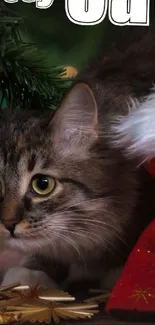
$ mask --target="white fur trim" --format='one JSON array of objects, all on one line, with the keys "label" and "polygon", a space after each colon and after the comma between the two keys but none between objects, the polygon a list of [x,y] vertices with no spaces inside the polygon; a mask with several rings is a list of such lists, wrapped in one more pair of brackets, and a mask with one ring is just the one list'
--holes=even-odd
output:
[{"label": "white fur trim", "polygon": [[119,118],[116,124],[112,126],[113,138],[114,139],[113,144],[114,144],[125,149],[128,155],[135,156],[135,157],[140,156],[145,159],[149,159],[155,157],[155,92],[150,95],[144,99],[142,103],[135,101],[132,104],[132,106],[130,106],[129,115]]}]

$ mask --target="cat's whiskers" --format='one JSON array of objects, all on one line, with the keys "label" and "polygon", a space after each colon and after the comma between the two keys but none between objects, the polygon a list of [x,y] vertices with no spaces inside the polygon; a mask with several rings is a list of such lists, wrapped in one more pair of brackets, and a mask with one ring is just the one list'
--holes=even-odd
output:
[{"label": "cat's whiskers", "polygon": [[[76,245],[76,244],[73,240],[69,240],[68,237],[65,236],[61,234],[55,233],[53,233],[57,239],[60,238],[58,239],[62,239],[75,249],[75,251],[79,254],[77,255],[81,256],[81,254],[79,250]],[[51,245],[51,241],[49,237],[47,238],[45,235],[46,240],[50,242]]]},{"label": "cat's whiskers", "polygon": [[[115,230],[117,231],[112,233],[112,230],[111,233],[118,237],[121,241],[123,241],[125,245],[128,245],[127,242],[126,242],[119,236],[119,232],[122,233],[122,227],[120,230],[119,228],[114,226],[114,225],[101,220],[98,220],[89,218],[85,218],[85,214],[82,219],[79,215],[77,219],[76,220],[76,224],[78,224],[78,222],[81,226],[82,222],[84,226],[87,222],[88,227],[90,224],[91,226],[100,225],[100,228],[102,225],[102,229],[105,230],[110,230],[109,228],[111,228]],[[58,229],[63,230],[64,230],[67,228],[68,231],[68,225],[73,225],[74,228],[75,226],[75,222],[74,218],[70,218],[69,220],[68,216],[69,214],[73,215],[73,213],[72,211],[68,211],[67,214],[66,214],[63,215],[64,229],[62,229],[62,214],[60,215],[61,223],[61,228]],[[54,227],[59,226],[59,218],[57,218],[57,221],[55,225],[54,223]],[[84,231],[86,232],[85,228]],[[108,228],[107,228],[105,227],[110,227]],[[66,219],[66,224],[65,222]],[[67,215],[67,218],[66,216]]]},{"label": "cat's whiskers", "polygon": [[[88,237],[88,234],[84,234],[85,240],[86,238],[87,246],[88,247],[84,247],[90,250],[90,249],[94,243],[99,245],[100,249],[102,247],[109,250],[112,254],[118,258],[119,257],[119,253],[123,253],[122,252],[115,244],[108,240],[108,238],[104,237],[104,243],[103,240],[99,240],[99,234],[94,232],[90,232]],[[82,235],[82,229],[80,229],[80,233],[79,233],[76,231],[67,231],[66,229],[67,236],[70,232],[71,233],[78,236],[76,237],[81,237]],[[94,237],[96,237],[96,241],[95,239]],[[118,254],[116,252],[117,250]],[[103,229],[106,230],[108,229]],[[113,247],[114,249],[111,248]],[[59,232],[59,229],[58,230]],[[77,246],[77,243],[76,244]],[[81,253],[80,254],[81,256]]]},{"label": "cat's whiskers", "polygon": [[[56,236],[60,239],[62,239],[70,245],[72,246],[75,251],[76,253],[77,251],[79,258],[80,256],[80,259],[83,263],[85,270],[87,270],[86,264],[84,258],[83,253],[82,255],[82,251],[79,251],[81,250],[77,247],[77,243],[76,242],[72,240],[73,241],[68,240],[68,237],[65,236],[61,234],[61,236],[59,233],[59,236],[56,232],[55,236]],[[66,230],[67,236],[68,234]],[[45,238],[47,239],[46,235]],[[48,240],[50,239],[49,237]],[[50,243],[51,245],[51,240]],[[80,236],[80,233],[79,234]]]},{"label": "cat's whiskers", "polygon": [[[37,235],[36,232],[36,228],[32,228],[31,231],[27,232],[27,237],[31,238],[31,236],[36,235],[34,236],[38,238],[38,242],[39,241],[43,238],[45,238],[46,243],[49,242],[51,243],[49,244],[53,244],[58,238],[63,239],[72,246],[73,246],[76,251],[80,254],[80,253],[76,246],[75,245],[76,243],[72,240],[70,241],[67,237],[62,234],[61,230],[65,231],[64,230],[64,228],[62,229],[60,228],[58,229],[57,230],[55,226],[54,229],[53,228],[51,233],[51,227],[50,230],[45,227],[44,231],[43,233],[43,228],[38,226],[37,229]],[[52,241],[49,235],[49,232],[51,236],[52,234]],[[45,229],[47,229],[47,234],[45,230]],[[25,233],[24,234],[25,236]]]},{"label": "cat's whiskers", "polygon": [[[105,225],[114,229],[118,231],[118,228],[114,226],[114,225],[103,221],[89,218],[87,220],[84,216],[84,218],[78,218],[76,221],[77,224],[79,221],[80,225],[82,221],[84,225],[85,224],[87,223],[88,224],[93,223],[93,225],[99,224],[101,225]],[[75,220],[73,219],[67,219],[69,218],[66,219],[67,223],[71,222],[71,223]]]},{"label": "cat's whiskers", "polygon": [[[90,244],[97,243],[95,244],[103,245],[103,238],[101,241],[101,239],[99,240],[100,236],[99,238],[99,233],[95,232],[97,233],[91,231],[89,232],[89,236],[85,231],[85,230],[80,229],[80,232],[74,231],[68,230],[70,231],[66,231],[68,235],[68,233],[70,233],[78,236],[81,237],[81,236],[86,238],[87,242],[88,242],[89,239],[90,241],[89,245]],[[107,239],[105,235],[104,240],[110,245],[108,246],[112,246],[119,251],[120,251],[115,244],[108,240],[108,237]],[[112,233],[114,236],[117,234],[109,232],[111,236]],[[109,229],[104,228],[102,229],[107,231]],[[119,237],[120,240],[123,238]],[[96,237],[96,241],[95,239],[94,237]],[[81,233],[84,232],[84,234]],[[127,245],[125,242],[124,243]]]},{"label": "cat's whiskers", "polygon": [[[77,232],[77,230],[75,230],[74,219],[70,225],[71,227],[62,226],[62,224],[60,225],[54,226],[54,232],[55,236],[58,236],[58,233],[67,233],[67,235],[71,234],[73,235],[77,235],[78,237],[82,236],[84,238],[85,236],[86,241],[90,240],[90,244],[93,243],[97,243],[101,245],[106,241],[112,246],[116,248],[116,247],[112,242],[108,240],[107,236],[104,235],[104,240],[103,242],[103,238],[101,238],[100,233],[100,231],[97,232],[97,228],[95,233],[94,230],[93,231],[96,221],[97,220],[90,220],[88,219],[89,224],[91,225],[91,230],[90,227],[88,232],[84,227],[82,230],[82,226],[79,230],[81,232]],[[113,234],[113,238],[115,239],[116,237],[121,241],[127,246],[128,246],[127,242],[125,242],[123,238],[119,236],[118,231],[118,230],[114,227],[115,230],[117,230],[117,232],[113,232],[111,229],[107,228],[106,227],[107,224],[103,222],[103,225],[101,222],[100,227],[99,231],[102,227],[103,232],[104,234],[106,229],[106,233],[109,233],[109,237],[111,238]],[[76,220],[80,222],[80,226],[81,224],[80,220],[79,220]],[[97,239],[96,241],[94,237],[94,235]],[[68,226],[68,219],[67,221],[67,226]],[[81,219],[82,222],[84,220],[82,219]]]},{"label": "cat's whiskers", "polygon": [[[85,214],[82,219],[79,215],[77,219],[76,220],[76,224],[78,224],[79,222],[80,226],[83,222],[84,227],[87,223],[87,225],[93,227],[97,225],[100,225],[100,229],[102,226],[102,229],[108,231],[112,236],[112,234],[123,242],[124,242],[124,244],[128,246],[127,242],[125,242],[123,238],[119,236],[119,232],[122,233],[122,228],[120,229],[112,224],[105,222],[105,221],[88,218],[85,218]],[[68,232],[68,226],[72,226],[75,227],[75,222],[74,218],[68,218],[68,214],[73,215],[73,213],[72,211],[64,212],[66,213],[62,212],[57,215],[56,213],[55,216],[57,218],[53,218],[53,223],[51,228],[50,226],[50,230],[53,232],[56,228],[57,226],[57,231],[60,232],[67,230]],[[41,231],[40,235],[42,235],[42,228],[41,228],[44,223],[45,222],[39,222],[38,224],[38,229],[39,227],[39,223],[40,225]],[[110,228],[111,228],[117,231],[116,232],[112,232],[112,230],[108,228]],[[84,228],[85,233],[88,235],[88,233]],[[31,234],[33,233],[33,229],[31,229]],[[47,222],[48,224],[48,218],[46,218]],[[62,222],[62,216],[63,218],[63,225]],[[38,231],[40,229],[36,230]]]},{"label": "cat's whiskers", "polygon": [[[79,207],[78,209],[79,205],[85,212],[86,214],[87,212],[87,208],[86,204],[89,203],[89,204],[94,203],[100,204],[99,200],[101,200],[102,205],[103,203],[103,198],[99,198],[101,199],[95,199],[83,200],[75,204],[68,206],[62,211],[66,212],[64,211],[68,212],[66,213],[73,212],[71,213],[75,212],[79,213]],[[102,212],[104,217],[104,213],[109,213],[112,217],[116,217],[116,216],[115,212],[109,211],[107,210],[106,206],[104,206],[104,210],[105,211],[101,210],[101,208],[96,205],[95,207],[95,211]],[[121,214],[122,214],[122,218],[121,221],[126,224],[128,225],[129,223],[129,221],[125,220],[123,216],[124,214],[123,210],[122,213],[120,211],[119,218],[121,218]],[[74,208],[77,207],[77,211],[75,208],[74,211],[70,211],[70,209]],[[84,203],[85,203],[85,205],[81,205]],[[92,208],[94,208],[93,205]],[[103,207],[102,208],[103,210]]]}]

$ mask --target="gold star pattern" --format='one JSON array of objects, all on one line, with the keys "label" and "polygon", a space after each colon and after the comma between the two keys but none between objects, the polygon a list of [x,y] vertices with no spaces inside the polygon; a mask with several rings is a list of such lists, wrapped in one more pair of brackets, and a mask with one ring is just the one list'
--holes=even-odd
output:
[{"label": "gold star pattern", "polygon": [[135,301],[136,302],[137,302],[142,299],[144,300],[147,305],[148,303],[148,298],[153,296],[152,295],[150,292],[150,290],[144,289],[138,289],[140,290],[135,290],[133,291],[133,295],[132,295],[128,298],[136,298]]}]

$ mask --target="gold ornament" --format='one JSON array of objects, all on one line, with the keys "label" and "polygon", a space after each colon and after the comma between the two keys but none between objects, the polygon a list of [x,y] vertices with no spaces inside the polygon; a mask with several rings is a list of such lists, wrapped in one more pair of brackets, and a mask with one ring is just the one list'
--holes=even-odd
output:
[{"label": "gold ornament", "polygon": [[70,66],[66,66],[64,69],[64,73],[62,74],[62,78],[67,78],[65,79],[70,78],[74,78],[78,73],[77,69],[74,67]]},{"label": "gold ornament", "polygon": [[32,323],[37,322],[43,323],[44,322],[49,323],[53,320],[57,324],[61,319],[83,319],[90,318],[98,312],[98,304],[94,301],[87,302],[86,301],[80,304],[72,303],[66,304],[63,302],[69,302],[75,300],[75,298],[70,296],[68,293],[61,291],[55,289],[49,290],[40,289],[38,284],[34,288],[30,288],[27,286],[22,286],[18,283],[9,286],[0,288],[0,324],[8,324],[14,322],[27,322],[27,321]]}]

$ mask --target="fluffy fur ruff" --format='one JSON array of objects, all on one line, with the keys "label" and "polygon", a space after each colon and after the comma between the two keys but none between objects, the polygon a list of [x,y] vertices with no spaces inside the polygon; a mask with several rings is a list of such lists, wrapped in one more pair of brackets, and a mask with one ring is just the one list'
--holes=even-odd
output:
[{"label": "fluffy fur ruff", "polygon": [[119,118],[116,124],[112,128],[112,132],[116,134],[116,137],[113,137],[115,146],[122,147],[126,152],[129,157],[134,158],[132,157],[139,158],[141,162],[148,159],[152,159],[155,155],[155,89],[150,95],[144,98],[142,102],[138,102],[137,100],[131,102],[133,103],[129,107],[129,115]]}]

